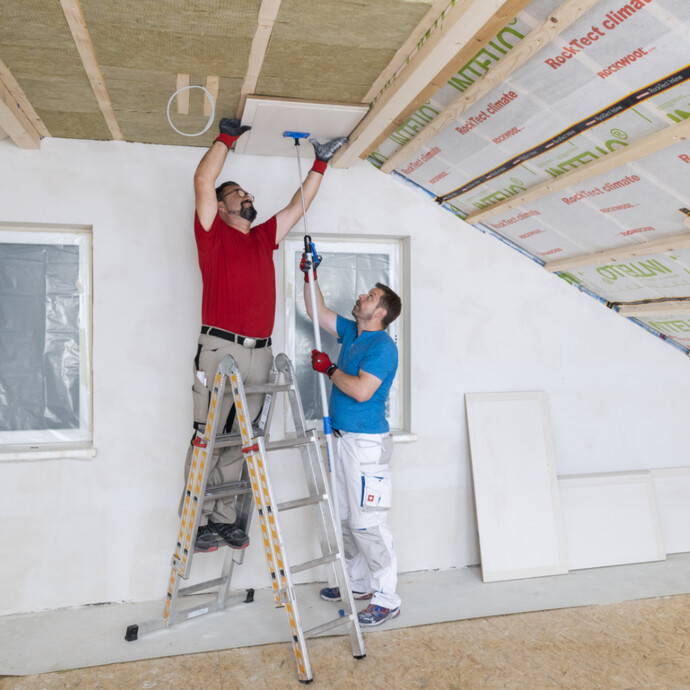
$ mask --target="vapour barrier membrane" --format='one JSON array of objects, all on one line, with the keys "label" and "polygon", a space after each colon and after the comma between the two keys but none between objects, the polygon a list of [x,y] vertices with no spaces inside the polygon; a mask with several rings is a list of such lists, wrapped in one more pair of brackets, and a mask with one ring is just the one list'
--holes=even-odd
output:
[{"label": "vapour barrier membrane", "polygon": [[70,244],[42,242],[34,236],[33,241],[21,242],[21,234],[14,231],[12,236],[20,241],[0,241],[0,442],[5,450],[48,443],[57,445],[90,440],[90,395],[83,395],[83,365],[86,360],[84,331],[86,306],[79,275],[85,270],[79,239]]},{"label": "vapour barrier membrane", "polygon": [[[423,188],[462,218],[583,168],[690,117],[690,3],[667,0],[602,0],[442,129],[395,168],[397,172]],[[687,233],[682,210],[690,205],[690,143],[686,140],[656,151],[651,145],[648,154],[571,186],[482,219],[481,223],[542,263],[635,245]],[[403,147],[445,108],[500,63],[511,60],[511,52],[562,3],[558,0],[537,0],[496,35],[369,158],[377,167]],[[570,271],[564,277],[608,301],[620,302],[690,296],[690,257],[687,250]],[[656,330],[686,347],[689,343],[681,333]]]}]

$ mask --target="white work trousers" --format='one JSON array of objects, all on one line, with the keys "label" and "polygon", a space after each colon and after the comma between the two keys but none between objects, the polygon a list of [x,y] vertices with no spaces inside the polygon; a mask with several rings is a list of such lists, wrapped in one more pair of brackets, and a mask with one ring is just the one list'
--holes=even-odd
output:
[{"label": "white work trousers", "polygon": [[396,592],[397,582],[397,559],[391,532],[387,523],[391,492],[389,462],[392,455],[393,442],[390,434],[370,434],[341,432],[341,437],[335,437],[335,463],[339,505],[345,555],[352,591],[375,593],[371,603],[387,608],[398,608],[402,602]]}]

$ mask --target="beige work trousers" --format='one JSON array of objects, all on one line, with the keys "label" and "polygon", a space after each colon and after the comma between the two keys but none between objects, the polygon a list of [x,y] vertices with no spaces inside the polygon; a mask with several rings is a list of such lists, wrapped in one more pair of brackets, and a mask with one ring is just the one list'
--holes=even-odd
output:
[{"label": "beige work trousers", "polygon": [[[194,364],[194,382],[193,387],[194,409],[194,422],[204,425],[207,419],[210,397],[218,365],[224,356],[229,355],[233,357],[240,371],[245,386],[267,383],[273,360],[272,348],[268,347],[253,349],[207,334],[200,334],[198,342],[200,348],[199,355]],[[239,446],[214,450],[209,467],[208,487],[239,480],[242,471],[243,455]],[[234,495],[204,502],[200,525],[205,525],[209,518],[215,522],[230,523],[235,522],[236,516]],[[223,433],[228,416],[234,404],[230,388],[226,386],[219,419],[219,433]],[[263,394],[246,395],[250,418],[257,421],[262,409],[264,398]],[[194,448],[190,443],[185,464],[185,480],[189,473]],[[232,431],[238,431],[236,419],[233,424]],[[203,377],[198,376],[198,372],[203,372]],[[205,384],[200,380],[205,377]]]}]

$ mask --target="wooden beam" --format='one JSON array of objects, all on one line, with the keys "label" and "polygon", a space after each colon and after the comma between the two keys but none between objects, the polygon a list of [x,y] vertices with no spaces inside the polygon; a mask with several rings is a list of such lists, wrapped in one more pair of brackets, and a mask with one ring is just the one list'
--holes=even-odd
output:
[{"label": "wooden beam", "polygon": [[493,67],[464,92],[460,94],[433,119],[430,123],[384,163],[380,169],[387,174],[410,157],[449,124],[455,120],[466,110],[494,88],[507,79],[510,75],[599,1],[600,0],[567,0],[549,16],[532,30],[525,38]]},{"label": "wooden beam", "polygon": [[120,127],[114,112],[102,73],[99,67],[81,8],[79,0],[60,0],[61,5],[93,91],[102,114],[113,138],[117,140],[124,140]]},{"label": "wooden beam", "polygon": [[186,89],[177,94],[177,113],[183,115],[188,115],[190,111],[190,96],[188,87],[190,86],[190,74],[177,73],[176,90]]},{"label": "wooden beam", "polygon": [[690,314],[690,301],[686,300],[668,300],[668,301],[643,304],[622,304],[617,309],[618,313],[626,317],[643,316],[652,316],[668,314]]},{"label": "wooden beam", "polygon": [[4,86],[26,116],[40,137],[51,137],[50,133],[34,109],[26,95],[16,80],[7,66],[0,59],[0,81]]},{"label": "wooden beam", "polygon": [[450,4],[449,0],[435,0],[425,15],[393,57],[387,66],[376,79],[362,100],[365,103],[371,103],[379,96],[388,82],[395,78],[396,74],[402,69],[407,59],[422,40],[428,31],[441,16],[443,11]]},{"label": "wooden beam", "polygon": [[[219,89],[219,76],[206,76],[206,83],[205,87],[210,94],[213,101],[214,107],[217,100]],[[211,101],[204,95],[204,115],[208,117],[211,115],[212,109]]]},{"label": "wooden beam", "polygon": [[638,243],[627,246],[609,250],[604,250],[586,255],[549,262],[543,266],[548,272],[561,272],[588,266],[609,264],[655,254],[675,251],[690,247],[690,232],[667,238],[642,243]]},{"label": "wooden beam", "polygon": [[34,126],[7,88],[0,81],[0,126],[18,147],[29,149],[36,149],[40,148],[40,142],[41,138]]},{"label": "wooden beam", "polygon": [[254,94],[263,63],[266,51],[282,0],[262,0],[259,12],[257,29],[252,42],[245,79],[240,92],[240,99],[237,117],[242,118],[247,96]]},{"label": "wooden beam", "polygon": [[617,167],[631,162],[684,140],[690,136],[690,118],[679,123],[673,124],[638,140],[627,146],[594,161],[581,168],[563,174],[557,178],[535,186],[523,194],[469,214],[464,220],[469,223],[477,223],[489,218],[566,188],[577,184]]},{"label": "wooden beam", "polygon": [[466,63],[477,53],[478,48],[489,40],[520,12],[531,0],[457,0],[454,6],[450,7],[442,20],[400,75],[382,94],[350,136],[350,143],[335,153],[331,164],[335,167],[347,167],[360,158],[365,158],[394,129],[407,118],[423,103],[437,91]]}]

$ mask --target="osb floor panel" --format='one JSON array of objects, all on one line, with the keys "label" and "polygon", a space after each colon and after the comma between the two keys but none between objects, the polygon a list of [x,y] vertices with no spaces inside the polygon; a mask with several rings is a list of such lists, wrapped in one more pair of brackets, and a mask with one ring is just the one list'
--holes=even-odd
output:
[{"label": "osb floor panel", "polygon": [[[351,655],[348,638],[341,636],[310,640],[309,649],[315,687],[334,688],[510,688],[536,690],[543,688],[594,689],[690,689],[690,594],[622,603],[482,618],[400,629],[382,629],[364,633],[367,659],[356,661]],[[197,687],[206,690],[301,688],[290,644],[281,643],[36,675],[0,679],[1,690],[20,690],[76,688],[180,688]]]}]

